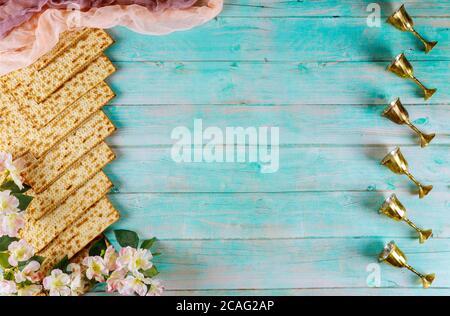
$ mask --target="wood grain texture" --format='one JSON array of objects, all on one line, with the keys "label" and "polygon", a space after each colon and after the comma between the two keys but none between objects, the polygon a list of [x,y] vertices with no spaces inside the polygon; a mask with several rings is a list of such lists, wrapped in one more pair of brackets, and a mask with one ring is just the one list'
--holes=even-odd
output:
[{"label": "wood grain texture", "polygon": [[[250,289],[220,290],[165,290],[165,296],[221,296],[225,297],[242,296],[259,296],[263,297],[270,296],[446,296],[450,295],[450,291],[445,288],[430,288],[425,291],[419,288],[379,288],[371,287],[355,288],[332,288],[310,289],[264,289],[260,290]],[[101,292],[92,292],[85,295],[88,296],[108,296],[112,294]]]},{"label": "wood grain texture", "polygon": [[126,40],[128,44],[126,51],[115,45],[110,50],[111,57],[117,61],[246,61],[286,61],[301,62],[320,61],[324,62],[337,61],[389,61],[401,51],[407,51],[411,60],[424,60],[429,61],[448,60],[450,18],[437,18],[433,19],[419,18],[415,19],[418,31],[431,40],[440,41],[431,54],[424,56],[422,44],[412,34],[402,33],[383,20],[380,27],[368,28],[366,18],[341,18],[335,19],[299,18],[228,18],[220,15],[218,18],[189,32],[175,33],[165,36],[150,38],[144,35],[132,34],[124,28],[114,29],[112,33],[115,39]]},{"label": "wood grain texture", "polygon": [[[177,163],[172,160],[169,147],[137,147],[117,148],[118,160],[106,167],[106,172],[116,187],[116,191],[123,193],[159,192],[270,192],[355,190],[360,191],[393,190],[402,189],[414,191],[415,187],[405,176],[395,175],[379,163],[390,148],[382,146],[350,147],[319,147],[313,146],[291,147],[281,147],[279,151],[280,167],[277,173],[261,173],[262,163],[257,162],[237,163]],[[421,182],[434,184],[436,192],[448,190],[450,171],[448,167],[450,152],[446,146],[435,146],[423,151],[415,147],[403,147],[402,151],[410,163],[411,171]],[[428,198],[432,198],[432,192]]]},{"label": "wood grain texture", "polygon": [[[366,287],[362,288],[332,288],[310,289],[285,289],[281,290],[275,289],[251,290],[167,290],[164,295],[171,296],[246,296],[391,296],[395,297],[400,296],[446,296],[450,295],[450,291],[445,288],[430,288],[425,291],[420,288],[377,288]],[[94,293],[90,295],[99,295],[99,293]]]},{"label": "wood grain texture", "polygon": [[[293,0],[232,0],[225,1],[224,10],[222,16],[244,17],[267,16],[287,17],[291,16],[304,17],[314,16],[320,18],[328,17],[331,18],[337,18],[345,16],[350,16],[354,17],[367,16],[366,9],[368,4],[374,2],[370,0],[305,0],[301,1]],[[383,16],[388,16],[397,8],[402,4],[406,3],[408,8],[414,16],[433,17],[449,16],[450,9],[450,5],[447,1],[433,0],[406,0],[402,1],[384,0],[376,1],[381,7]]]},{"label": "wood grain texture", "polygon": [[[344,0],[287,1],[279,0],[226,0],[223,14],[208,23],[193,30],[157,37],[138,35],[122,28],[115,28],[110,32],[117,42],[108,52],[119,71],[108,81],[118,96],[105,111],[119,130],[109,141],[119,158],[105,170],[116,186],[109,198],[121,212],[123,218],[109,230],[108,236],[115,243],[112,228],[135,229],[143,238],[158,237],[157,249],[163,254],[155,260],[169,295],[448,295],[450,290],[449,262],[450,226],[448,191],[450,187],[448,107],[450,103],[449,1],[405,1],[420,33],[430,40],[439,40],[438,46],[426,56],[415,38],[384,23],[381,28],[366,27],[366,5],[374,1]],[[179,125],[192,129],[195,118],[203,119],[204,126],[280,127],[280,170],[273,174],[262,174],[260,163],[194,163],[176,164],[171,157],[171,131]],[[366,265],[376,263],[384,242],[395,239],[418,271],[437,273],[437,278],[431,289],[424,291],[416,278],[408,272],[381,264],[381,288],[371,288]],[[430,148],[419,149],[416,138],[406,127],[393,124],[379,115],[386,104],[396,96],[401,97],[416,125],[425,131],[438,133]],[[436,186],[423,201],[413,194],[414,188],[407,178],[395,175],[378,164],[380,160],[395,145],[401,145],[413,173],[422,181]],[[434,238],[420,246],[410,227],[379,215],[377,211],[384,198],[392,192],[396,193],[408,209],[410,218],[421,227],[434,229]],[[426,103],[416,86],[385,72],[388,60],[404,50],[415,68],[417,77],[439,92]],[[380,0],[383,19],[402,3]]]},{"label": "wood grain texture", "polygon": [[[386,71],[387,62],[310,62],[306,63],[284,62],[206,62],[119,62],[115,64],[119,70],[110,80],[111,87],[119,96],[113,100],[113,104],[150,104],[154,105],[169,104],[183,105],[206,104],[238,104],[242,105],[257,104],[277,105],[294,104],[384,104],[391,98],[400,96],[405,103],[416,104],[425,104],[421,91],[413,82],[402,79]],[[417,77],[427,85],[435,87],[439,90],[427,104],[448,104],[450,93],[448,86],[450,79],[450,63],[446,61],[434,62],[422,61],[414,63]]]},{"label": "wood grain texture", "polygon": [[[172,106],[162,105],[148,106],[144,105],[124,106],[107,106],[104,110],[120,130],[109,139],[111,144],[115,146],[143,146],[170,145],[174,143],[170,136],[173,129],[178,126],[185,126],[193,130],[194,119],[202,119],[204,128],[211,126],[220,127],[223,131],[228,126],[256,127],[265,126],[280,127],[280,145],[304,145],[308,144],[327,145],[364,145],[373,144],[396,145],[418,145],[418,138],[408,127],[396,125],[380,115],[387,106],[353,105],[324,105],[261,106],[255,105],[250,106],[232,105],[196,105]],[[450,110],[449,105],[426,105],[414,106],[405,104],[410,113],[411,119],[416,126],[427,132],[437,132],[437,137],[433,140],[433,144],[446,145],[450,144],[450,127],[448,123],[448,117]]]},{"label": "wood grain texture", "polygon": [[[415,232],[404,223],[394,221],[379,214],[378,210],[390,192],[293,192],[289,193],[257,193],[253,194],[239,193],[196,193],[180,194],[174,193],[160,194],[150,193],[128,194],[110,194],[111,201],[121,212],[121,220],[116,226],[127,229],[137,229],[140,235],[148,238],[156,236],[161,240],[180,239],[204,239],[289,238],[362,237],[417,238]],[[449,214],[450,206],[447,192],[433,192],[429,199],[421,200],[410,197],[409,192],[396,190],[396,194],[408,209],[408,216],[422,228],[433,228],[434,238],[450,238],[450,219],[443,218],[442,214]]]},{"label": "wood grain texture", "polygon": [[[368,287],[367,280],[370,273],[365,268],[370,264],[377,263],[377,255],[390,238],[350,238],[288,239],[185,240],[163,241],[159,243],[159,251],[164,254],[155,260],[162,272],[160,278],[164,279],[168,289],[190,289],[250,289],[305,288],[312,289],[319,288]],[[397,239],[398,244],[406,254],[410,263],[421,271],[429,273],[433,272],[438,275],[433,287],[450,287],[449,255],[450,239],[440,239],[418,247],[417,240]],[[408,270],[400,270],[384,264],[380,266],[382,287],[421,287],[420,280]]]}]

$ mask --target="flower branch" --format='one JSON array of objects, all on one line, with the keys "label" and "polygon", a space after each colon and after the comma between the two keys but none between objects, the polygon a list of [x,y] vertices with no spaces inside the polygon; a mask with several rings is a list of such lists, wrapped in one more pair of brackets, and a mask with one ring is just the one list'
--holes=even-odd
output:
[{"label": "flower branch", "polygon": [[159,280],[153,278],[160,273],[151,261],[156,253],[152,254],[151,249],[155,242],[156,238],[140,241],[137,233],[126,230],[118,230],[114,232],[118,243],[122,248],[118,251],[103,238],[97,241],[90,247],[88,256],[83,259],[81,263],[71,263],[67,257],[54,266],[48,275],[44,275],[41,269],[41,265],[45,258],[35,255],[35,249],[24,240],[18,240],[19,231],[25,226],[24,212],[34,198],[25,194],[30,188],[24,184],[20,174],[23,168],[21,161],[13,161],[11,154],[0,152],[0,179],[4,180],[0,187],[0,295],[11,295],[26,296],[39,295],[62,296],[78,296],[95,287],[102,285],[106,287],[107,292],[117,292],[122,295],[156,296],[162,294],[163,288]]}]

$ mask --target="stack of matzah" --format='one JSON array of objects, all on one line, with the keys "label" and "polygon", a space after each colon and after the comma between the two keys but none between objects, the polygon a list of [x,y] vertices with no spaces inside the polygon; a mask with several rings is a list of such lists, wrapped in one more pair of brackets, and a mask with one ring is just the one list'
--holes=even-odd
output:
[{"label": "stack of matzah", "polygon": [[106,196],[113,185],[101,169],[116,157],[104,141],[116,129],[101,109],[115,96],[104,80],[116,70],[103,52],[114,42],[105,31],[94,29],[83,29],[64,34],[59,44],[52,51],[30,66],[0,78],[0,151],[10,152],[15,159],[20,158],[24,161],[26,167],[22,174],[25,181],[32,189],[26,193],[35,197],[26,212],[26,227],[20,232],[21,236],[37,249],[38,254],[46,258],[43,264],[44,271],[49,270],[66,255],[70,258],[77,254],[110,225],[119,219],[119,215]]}]

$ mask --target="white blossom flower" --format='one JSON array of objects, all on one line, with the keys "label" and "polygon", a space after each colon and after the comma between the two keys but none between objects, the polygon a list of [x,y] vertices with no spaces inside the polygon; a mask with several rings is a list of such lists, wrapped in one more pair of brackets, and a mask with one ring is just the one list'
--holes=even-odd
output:
[{"label": "white blossom flower", "polygon": [[24,187],[22,177],[21,178],[20,172],[18,169],[14,168],[15,169],[9,169],[9,175],[13,181],[21,191]]},{"label": "white blossom flower", "polygon": [[84,258],[83,263],[87,268],[86,273],[86,277],[90,280],[94,279],[99,282],[104,282],[105,280],[104,275],[107,275],[109,272],[107,268],[103,259],[99,256],[96,256],[92,257],[88,257]]},{"label": "white blossom flower", "polygon": [[104,261],[106,266],[109,271],[113,271],[117,269],[117,265],[116,263],[118,256],[118,255],[113,246],[111,245],[105,250]]},{"label": "white blossom flower", "polygon": [[111,274],[107,280],[107,292],[111,293],[117,291],[117,292],[121,292],[123,288],[124,284],[124,279],[127,273],[128,273],[126,269],[122,269],[112,272]]},{"label": "white blossom flower", "polygon": [[20,241],[15,241],[13,242],[8,246],[8,250],[10,254],[8,261],[11,266],[17,266],[19,262],[23,262],[26,261],[31,258],[34,254],[34,250],[32,246],[28,244],[25,240],[18,240]]},{"label": "white blossom flower", "polygon": [[12,161],[12,155],[8,153],[2,152],[0,152],[0,172],[8,171],[8,174],[16,185],[21,189],[25,188],[24,187],[22,181],[21,173],[24,167],[24,163],[22,160]]},{"label": "white blossom flower", "polygon": [[66,270],[72,274],[81,274],[82,272],[81,266],[77,263],[71,263],[67,266]]},{"label": "white blossom flower", "polygon": [[71,296],[70,281],[70,276],[64,273],[60,269],[56,269],[51,272],[51,275],[44,278],[43,283],[44,288],[49,291],[50,296]]},{"label": "white blossom flower", "polygon": [[17,293],[17,287],[15,282],[7,280],[0,280],[0,295],[11,295]]},{"label": "white blossom flower", "polygon": [[7,166],[10,166],[12,163],[12,155],[8,153],[4,152],[0,152],[0,173],[5,172],[3,171],[7,170]]},{"label": "white blossom flower", "polygon": [[151,261],[150,261],[153,257],[150,251],[143,249],[139,249],[137,250],[133,248],[129,247],[125,247],[120,250],[118,259],[116,260],[118,267],[122,269],[125,268],[129,271],[134,272],[132,273],[139,277],[142,277],[142,274],[138,271],[150,269],[153,265]]},{"label": "white blossom flower", "polygon": [[164,288],[160,281],[156,279],[152,279],[149,285],[150,285],[149,289],[146,295],[147,296],[160,296],[163,294]]},{"label": "white blossom flower", "polygon": [[21,213],[13,211],[8,211],[10,212],[0,213],[0,236],[2,235],[6,235],[10,237],[17,237],[18,235],[19,230],[25,227],[25,222],[24,215]]},{"label": "white blossom flower", "polygon": [[26,281],[37,282],[41,279],[41,275],[39,273],[40,266],[39,262],[33,260],[33,261],[29,262],[22,270],[23,271],[17,271],[14,275],[16,284],[17,283],[21,283]]},{"label": "white blossom flower", "polygon": [[71,273],[70,276],[70,285],[71,295],[74,296],[78,296],[84,294],[85,290],[85,281],[83,277],[80,265],[75,263],[72,263],[67,266],[67,271]]},{"label": "white blossom flower", "polygon": [[121,248],[119,252],[119,255],[116,261],[118,268],[130,270],[131,263],[133,259],[134,254],[136,253],[136,249],[128,246],[127,247]]},{"label": "white blossom flower", "polygon": [[32,284],[21,288],[17,291],[17,295],[20,296],[34,296],[42,292],[42,285]]},{"label": "white blossom flower", "polygon": [[130,275],[125,278],[123,282],[123,286],[119,293],[123,295],[130,296],[135,294],[135,293],[139,295],[140,296],[144,296],[147,294],[147,290],[148,290],[147,284],[150,284],[151,280],[151,279],[132,276]]},{"label": "white blossom flower", "polygon": [[5,191],[0,192],[0,213],[6,212],[10,212],[14,211],[17,212],[18,210],[19,205],[19,201],[15,196],[11,195],[11,191],[7,190]]},{"label": "white blossom flower", "polygon": [[139,273],[140,269],[144,271],[150,269],[153,265],[151,261],[150,261],[153,257],[151,253],[151,252],[146,249],[138,249],[134,254],[132,258],[131,262],[129,265],[129,270],[133,272],[134,273]]}]

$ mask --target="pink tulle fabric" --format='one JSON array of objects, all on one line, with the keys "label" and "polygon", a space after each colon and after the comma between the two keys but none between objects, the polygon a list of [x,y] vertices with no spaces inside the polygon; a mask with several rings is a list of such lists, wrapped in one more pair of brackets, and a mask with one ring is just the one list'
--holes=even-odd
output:
[{"label": "pink tulle fabric", "polygon": [[171,8],[176,9],[184,9],[192,6],[197,0],[0,0],[0,38],[3,38],[11,30],[32,18],[33,14],[38,13],[48,8],[68,9],[79,10],[87,10],[94,7],[102,7],[112,5],[128,5],[135,4],[143,6],[152,11],[159,11]]},{"label": "pink tulle fabric", "polygon": [[0,0],[0,38],[3,38],[9,31],[32,18],[33,14],[41,11],[45,3],[45,0],[38,0],[34,1],[28,0],[15,0],[17,1],[6,0],[2,1]]},{"label": "pink tulle fabric", "polygon": [[135,5],[124,6],[116,5],[90,9],[86,12],[49,9],[40,14],[36,14],[28,21],[12,30],[4,39],[0,40],[0,75],[31,65],[40,57],[50,51],[58,43],[60,34],[65,31],[82,27],[87,27],[108,29],[117,26],[125,26],[138,33],[153,35],[161,35],[181,30],[186,30],[202,24],[212,19],[221,12],[223,5],[223,0],[201,0],[196,2],[194,6],[184,9],[170,9],[158,12],[148,10],[145,6]]}]

